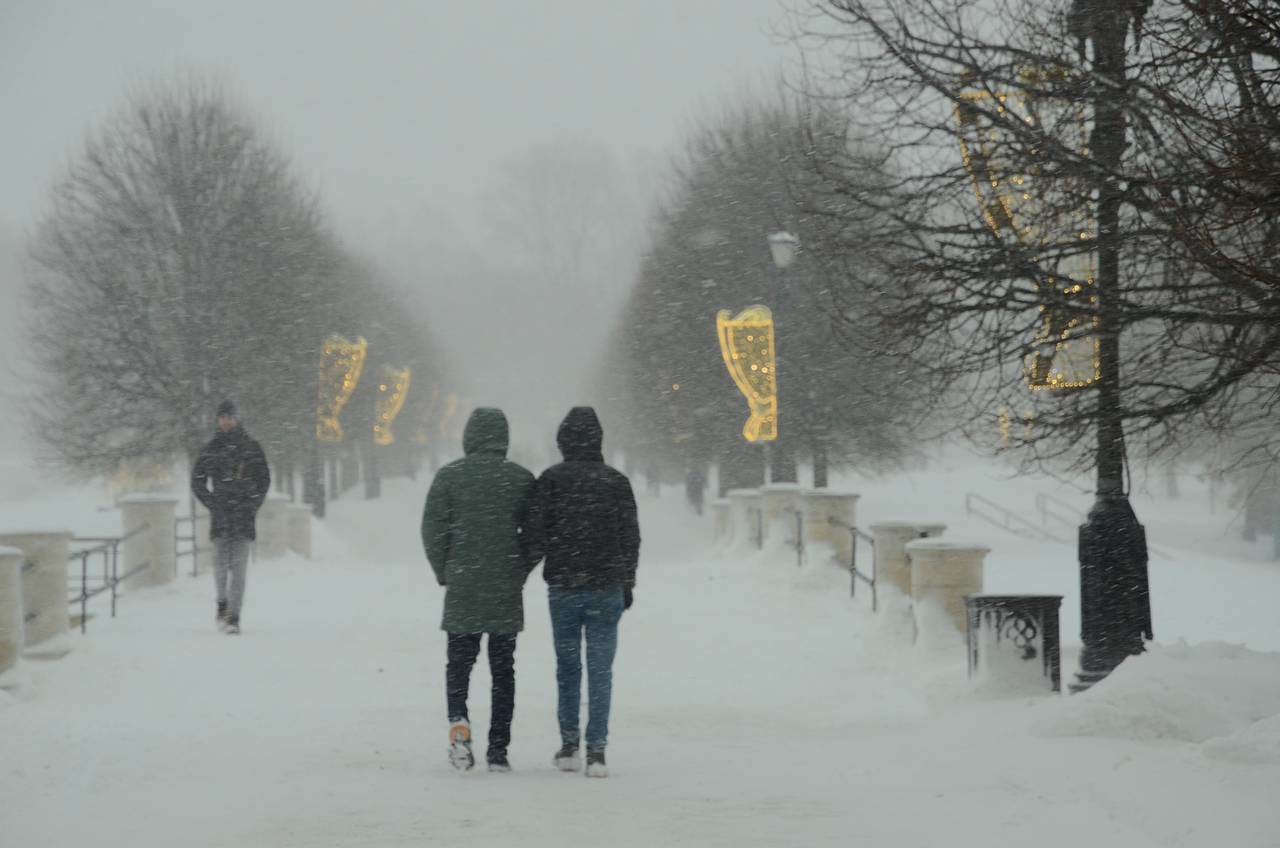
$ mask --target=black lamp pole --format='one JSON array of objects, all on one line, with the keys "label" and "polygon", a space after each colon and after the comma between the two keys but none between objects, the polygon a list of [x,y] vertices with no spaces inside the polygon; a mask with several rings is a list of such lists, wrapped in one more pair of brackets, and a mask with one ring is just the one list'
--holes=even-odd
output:
[{"label": "black lamp pole", "polygon": [[1119,324],[1115,310],[1119,295],[1119,259],[1121,190],[1117,178],[1126,144],[1124,101],[1126,42],[1131,21],[1137,32],[1151,0],[1073,0],[1069,16],[1070,31],[1080,40],[1082,57],[1086,43],[1092,47],[1092,93],[1093,125],[1090,143],[1097,203],[1097,269],[1095,284],[1099,369],[1097,385],[1097,485],[1095,502],[1079,532],[1078,547],[1081,587],[1081,633],[1083,648],[1073,692],[1083,690],[1105,677],[1127,657],[1142,652],[1152,633],[1145,532],[1129,502],[1123,481],[1126,461],[1121,403]]},{"label": "black lamp pole", "polygon": [[[772,304],[775,341],[775,377],[778,401],[778,419],[775,425],[777,437],[773,444],[766,443],[766,460],[769,466],[771,483],[798,483],[798,472],[794,451],[794,438],[784,436],[783,423],[794,420],[795,404],[789,400],[787,407],[783,407],[783,380],[787,375],[781,364],[785,344],[784,331],[790,316],[783,301],[787,298],[786,269],[793,260],[799,242],[791,233],[779,232],[769,236],[770,247],[775,268]],[[792,380],[791,385],[793,391],[798,385],[798,381]],[[798,365],[799,359],[792,359],[792,366]],[[792,434],[798,431],[788,425]],[[794,398],[797,394],[794,390],[789,397]]]}]

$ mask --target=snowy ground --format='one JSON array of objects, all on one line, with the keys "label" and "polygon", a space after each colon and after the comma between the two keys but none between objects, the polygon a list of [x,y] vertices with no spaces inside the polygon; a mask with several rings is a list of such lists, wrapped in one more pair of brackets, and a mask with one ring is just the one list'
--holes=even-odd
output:
[{"label": "snowy ground", "polygon": [[[517,704],[510,775],[457,775],[446,765],[440,590],[429,577],[416,532],[426,482],[388,481],[380,501],[339,500],[316,537],[317,558],[254,563],[241,638],[222,636],[212,626],[212,590],[207,575],[125,597],[119,619],[96,617],[63,660],[24,663],[15,694],[0,694],[0,846],[265,846],[555,845],[984,846],[998,839],[1052,846],[1280,846],[1280,565],[1269,561],[1270,539],[1245,546],[1223,503],[1211,514],[1205,492],[1187,479],[1178,501],[1137,493],[1134,504],[1151,537],[1153,607],[1159,645],[1083,696],[998,699],[970,688],[962,652],[912,648],[909,621],[893,599],[873,617],[864,598],[849,600],[845,574],[818,561],[798,569],[786,551],[716,551],[707,522],[686,514],[675,491],[641,501],[644,545],[636,607],[624,617],[616,679],[609,780],[591,781],[549,768],[556,741],[552,653],[539,572],[525,590],[529,625],[517,652]],[[974,490],[1029,515],[1035,492],[1046,491],[1086,507],[1090,499],[1049,480],[1008,480],[964,459],[888,479],[842,481],[861,492],[860,523],[889,519],[942,520],[950,535],[989,543],[987,590],[1063,593],[1064,672],[1072,671],[1079,627],[1072,545],[1024,541],[964,514],[964,493]],[[85,535],[115,528],[90,491],[57,495],[21,482],[0,492],[5,524],[55,520]],[[472,718],[484,740],[488,679],[482,661],[473,679]]]}]

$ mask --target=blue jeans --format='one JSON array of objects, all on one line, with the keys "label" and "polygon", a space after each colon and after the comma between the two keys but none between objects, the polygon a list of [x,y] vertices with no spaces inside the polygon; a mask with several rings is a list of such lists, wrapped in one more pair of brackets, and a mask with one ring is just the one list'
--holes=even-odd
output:
[{"label": "blue jeans", "polygon": [[582,641],[585,634],[588,678],[588,724],[586,734],[587,751],[604,751],[607,743],[612,684],[612,664],[616,652],[618,623],[623,612],[623,589],[619,587],[607,590],[567,590],[552,588],[548,592],[554,644],[557,660],[558,718],[562,744],[575,746],[579,745],[579,721],[582,665],[581,658]]}]

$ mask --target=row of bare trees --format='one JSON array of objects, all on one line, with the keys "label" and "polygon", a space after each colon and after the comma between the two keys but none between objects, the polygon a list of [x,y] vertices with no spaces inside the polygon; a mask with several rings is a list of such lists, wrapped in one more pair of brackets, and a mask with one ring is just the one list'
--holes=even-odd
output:
[{"label": "row of bare trees", "polygon": [[[742,427],[749,409],[724,368],[716,328],[716,313],[763,303],[773,311],[778,361],[778,441],[771,446],[774,482],[796,481],[796,460],[813,460],[819,485],[824,485],[828,463],[882,467],[899,460],[909,451],[906,423],[915,407],[915,376],[880,351],[875,328],[856,303],[843,303],[837,315],[832,294],[842,268],[828,262],[819,248],[826,226],[823,217],[838,201],[831,178],[811,167],[815,134],[828,146],[836,143],[784,97],[745,104],[695,129],[673,171],[669,192],[653,223],[652,241],[614,335],[619,341],[601,367],[595,393],[617,401],[605,405],[617,418],[610,424],[628,450],[666,468],[692,470],[719,463],[721,488],[758,485],[763,475],[760,450],[743,444]],[[791,233],[802,247],[786,269],[775,267],[766,238],[775,232]],[[874,169],[861,162],[847,179],[875,184]]]},{"label": "row of bare trees", "polygon": [[[275,464],[303,462],[314,440],[320,344],[331,333],[369,338],[369,370],[384,364],[412,368],[419,395],[442,378],[442,362],[422,327],[409,317],[395,288],[376,268],[348,253],[330,230],[315,195],[305,187],[288,160],[233,100],[206,81],[142,90],[89,139],[53,192],[49,210],[30,242],[28,329],[37,382],[30,394],[33,427],[52,458],[69,471],[84,474],[110,473],[129,462],[191,456],[211,433],[213,409],[223,397],[233,398]],[[372,423],[371,396],[352,403],[356,421]],[[427,411],[405,409],[406,422],[419,427]]]}]

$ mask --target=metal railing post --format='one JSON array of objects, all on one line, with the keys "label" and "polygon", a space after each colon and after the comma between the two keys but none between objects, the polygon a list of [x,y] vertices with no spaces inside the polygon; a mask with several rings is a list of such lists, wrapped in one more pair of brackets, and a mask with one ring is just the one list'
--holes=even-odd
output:
[{"label": "metal railing post", "polygon": [[851,538],[851,563],[850,572],[851,576],[850,593],[850,598],[856,598],[856,587],[858,580],[857,557],[857,533],[856,528],[850,527],[849,531]]},{"label": "metal railing post", "polygon": [[118,543],[111,545],[111,554],[110,552],[112,577],[111,584],[111,614],[112,618],[116,618],[117,608],[117,588],[119,580],[118,575]]},{"label": "metal railing post", "polygon": [[796,519],[796,544],[797,564],[798,568],[803,566],[804,553],[803,520],[803,513],[798,509],[795,513]]},{"label": "metal railing post", "polygon": [[81,608],[81,617],[80,628],[83,635],[86,631],[88,591],[87,586],[87,554],[81,554],[81,590],[80,594]]}]

